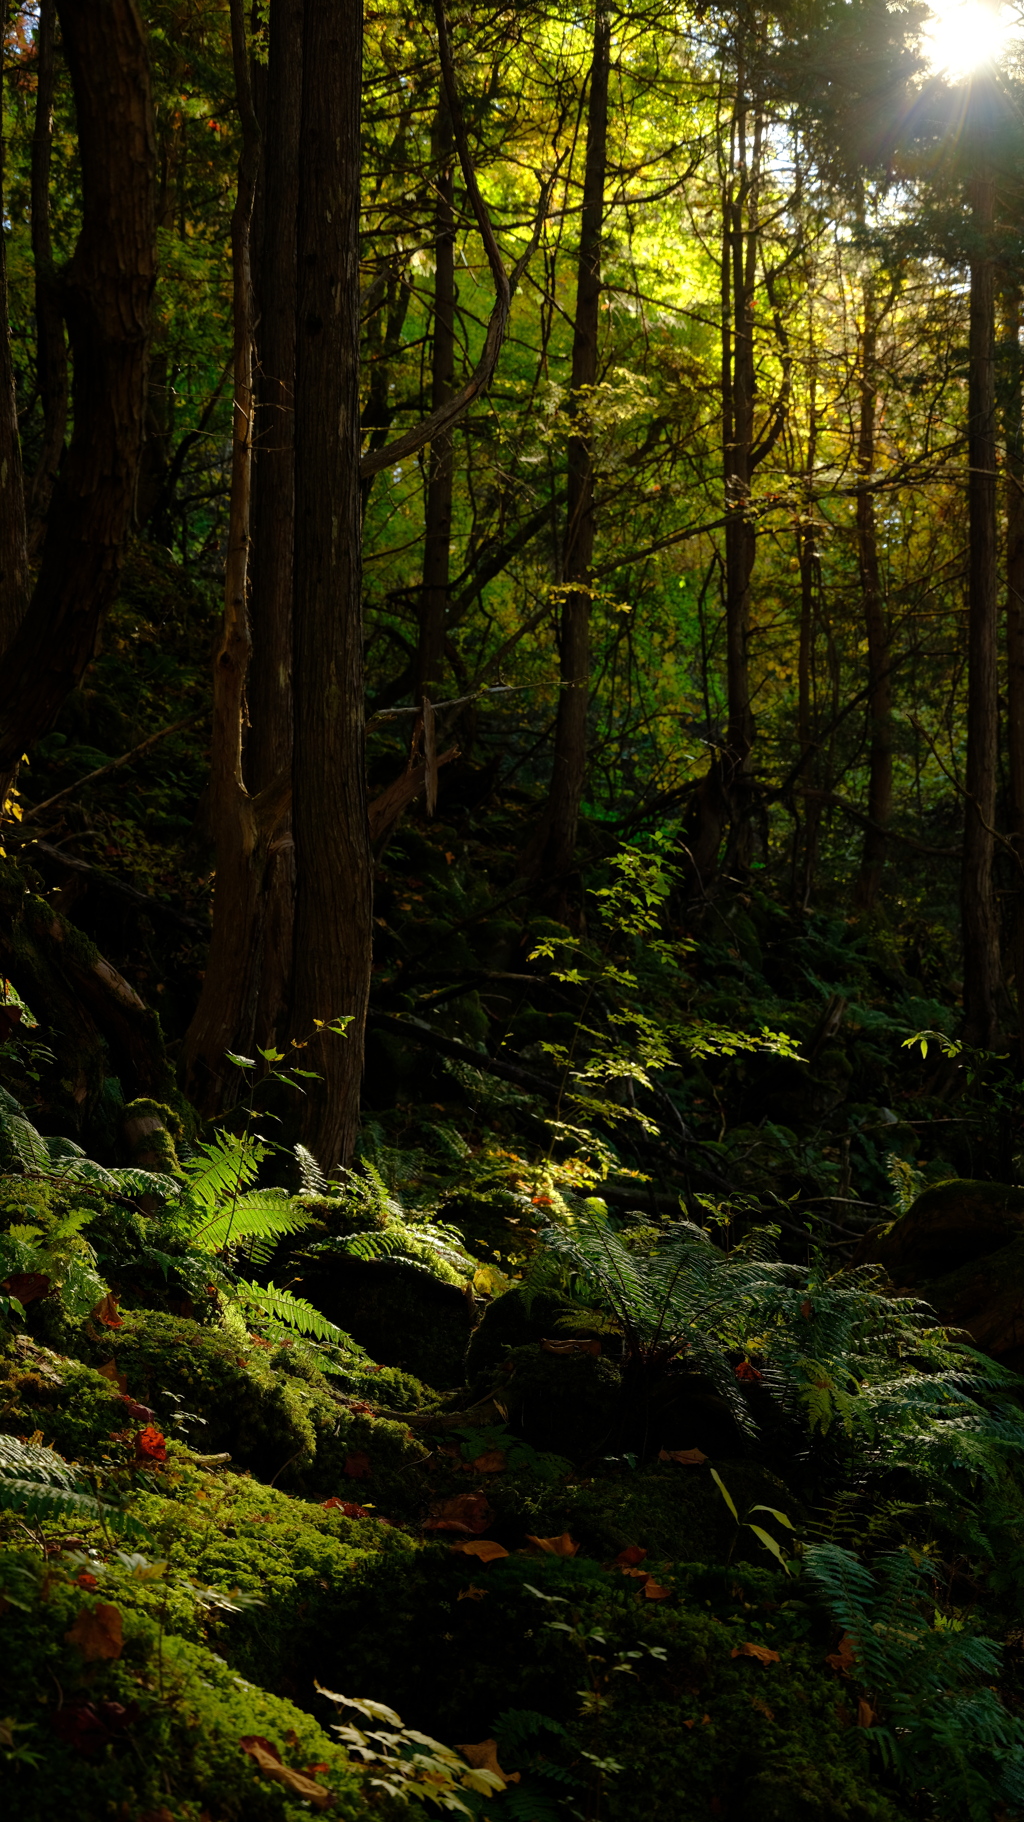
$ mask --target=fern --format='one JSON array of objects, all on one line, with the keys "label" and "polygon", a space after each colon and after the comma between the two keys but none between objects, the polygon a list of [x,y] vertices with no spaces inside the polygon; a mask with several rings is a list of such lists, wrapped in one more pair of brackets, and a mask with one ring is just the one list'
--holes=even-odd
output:
[{"label": "fern", "polygon": [[300,1172],[300,1178],[303,1192],[310,1195],[323,1196],[331,1192],[331,1186],[316,1157],[303,1145],[297,1143],[294,1149]]},{"label": "fern", "polygon": [[248,1256],[258,1262],[268,1257],[278,1240],[300,1231],[310,1223],[311,1215],[282,1191],[267,1189],[250,1191],[212,1212],[190,1235],[190,1244],[199,1250],[214,1253],[222,1252],[228,1245],[235,1247],[248,1242]]},{"label": "fern", "polygon": [[[880,1712],[866,1735],[889,1770],[914,1792],[927,1791],[939,1802],[939,1815],[987,1822],[999,1798],[1019,1802],[1024,1772],[1024,1723],[1005,1709],[991,1686],[1000,1670],[1000,1649],[992,1640],[930,1621],[926,1612],[933,1604],[935,1566],[904,1548],[879,1558],[879,1577],[835,1543],[806,1547],[804,1557],[807,1573],[854,1648],[854,1674]],[[941,1769],[941,1790],[932,1782]]]},{"label": "fern", "polygon": [[303,1335],[336,1345],[348,1344],[348,1336],[306,1300],[294,1297],[270,1284],[265,1287],[243,1281],[230,1286],[229,1295],[243,1305],[254,1308]]},{"label": "fern", "polygon": [[7,1158],[6,1169],[17,1166],[24,1172],[49,1173],[51,1168],[50,1156],[44,1140],[14,1102],[0,1106],[0,1144]]},{"label": "fern", "polygon": [[0,1434],[0,1510],[10,1511],[32,1522],[67,1519],[76,1522],[98,1522],[111,1530],[134,1536],[149,1536],[146,1528],[129,1514],[100,1500],[84,1487],[76,1470],[53,1451],[38,1444],[25,1442],[15,1437]]}]

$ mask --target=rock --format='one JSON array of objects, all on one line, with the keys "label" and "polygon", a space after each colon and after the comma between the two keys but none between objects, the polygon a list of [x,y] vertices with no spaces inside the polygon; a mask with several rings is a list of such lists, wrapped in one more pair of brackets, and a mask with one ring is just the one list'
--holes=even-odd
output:
[{"label": "rock", "polygon": [[376,1362],[404,1370],[439,1391],[455,1387],[463,1383],[467,1350],[476,1312],[471,1295],[457,1286],[442,1282],[425,1269],[398,1259],[364,1260],[335,1253],[304,1275],[301,1294],[365,1348]]},{"label": "rock", "polygon": [[587,1337],[595,1332],[593,1328],[561,1326],[560,1319],[566,1308],[565,1299],[548,1293],[535,1296],[527,1307],[521,1291],[511,1290],[494,1299],[488,1306],[470,1341],[467,1368],[470,1378],[490,1374],[502,1367],[511,1349],[539,1342],[544,1338],[562,1340]]},{"label": "rock", "polygon": [[895,1284],[917,1286],[991,1254],[1024,1235],[1024,1188],[982,1181],[957,1179],[934,1185],[918,1196],[908,1211],[891,1224],[873,1229],[863,1240],[854,1262],[883,1264]]},{"label": "rock", "polygon": [[932,1306],[942,1324],[966,1331],[977,1348],[1015,1371],[1024,1371],[1024,1188],[972,1180],[952,1180],[927,1189],[904,1215],[888,1226],[872,1230],[861,1244],[854,1262],[883,1264],[896,1289],[913,1293]]}]

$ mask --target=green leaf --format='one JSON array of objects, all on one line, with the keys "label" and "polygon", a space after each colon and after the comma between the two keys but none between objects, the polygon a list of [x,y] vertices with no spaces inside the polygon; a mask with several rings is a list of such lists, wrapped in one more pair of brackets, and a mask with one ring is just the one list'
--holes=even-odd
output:
[{"label": "green leaf", "polygon": [[796,1527],[784,1512],[766,1505],[756,1504],[750,1508],[750,1511],[765,1512],[772,1516],[779,1522],[792,1531],[796,1532]]},{"label": "green leaf", "polygon": [[256,1067],[255,1059],[245,1057],[227,1050],[225,1054],[228,1061],[236,1067],[242,1069],[249,1069]]},{"label": "green leaf", "polygon": [[738,1511],[732,1497],[717,1471],[711,1467],[710,1472],[736,1522],[740,1523]]},{"label": "green leaf", "polygon": [[791,1573],[789,1566],[778,1543],[764,1528],[752,1523],[748,1526],[768,1550],[775,1556],[787,1574]]}]

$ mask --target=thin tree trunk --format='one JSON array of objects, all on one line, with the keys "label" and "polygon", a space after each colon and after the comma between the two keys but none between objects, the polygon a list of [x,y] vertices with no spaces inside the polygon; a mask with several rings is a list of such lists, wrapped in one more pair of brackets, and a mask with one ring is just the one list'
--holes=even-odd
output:
[{"label": "thin tree trunk", "polygon": [[[868,910],[876,901],[888,846],[884,832],[892,811],[893,738],[890,636],[883,597],[878,551],[874,494],[865,485],[856,502],[857,547],[868,661],[869,782],[867,811],[871,826],[866,827],[859,872],[854,889],[854,904]],[[876,457],[877,362],[877,305],[874,275],[867,277],[864,288],[864,325],[861,337],[861,356],[857,466],[858,476],[866,483],[874,470]]]},{"label": "thin tree trunk", "polygon": [[1007,743],[1010,831],[1019,869],[1015,887],[1012,947],[1017,1002],[1019,1042],[1024,1056],[1024,389],[1024,366],[1020,344],[1022,309],[1020,285],[1005,292],[1003,303],[1004,340],[1011,365],[1005,413],[1006,620],[1007,685]]},{"label": "thin tree trunk", "polygon": [[[4,652],[13,639],[24,616],[28,592],[24,491],[9,319],[5,232],[0,208],[0,653]],[[0,44],[5,42],[10,7],[7,0],[0,7]],[[5,148],[0,129],[0,203],[3,199],[4,159]],[[0,807],[6,801],[7,787],[0,785]]]},{"label": "thin tree trunk", "polygon": [[[341,0],[305,0],[298,234],[298,297],[295,416],[296,468],[294,693],[295,723],[293,822],[296,863],[295,971],[292,1036],[308,1044],[307,1059],[321,1077],[305,1103],[304,1137],[326,1168],[348,1160],[357,1135],[365,1019],[370,980],[372,890],[364,764],[364,704],[361,560],[359,352],[359,235],[362,9]],[[319,1027],[318,1023],[348,1019],[344,1037]]]},{"label": "thin tree trunk", "polygon": [[4,794],[26,748],[50,728],[94,655],[98,632],[119,585],[142,444],[152,294],[155,277],[155,133],[145,36],[136,0],[58,0],[58,12],[76,105],[83,206],[82,230],[62,288],[73,359],[74,430],[52,497],[40,571],[29,610],[6,654],[0,676],[0,795]]},{"label": "thin tree trunk", "polygon": [[605,0],[597,0],[589,99],[573,343],[565,532],[562,553],[562,602],[559,643],[560,690],[552,770],[542,846],[532,870],[536,876],[561,883],[572,868],[586,770],[590,664],[591,573],[595,533],[593,448],[590,395],[598,377],[598,336],[601,289],[601,262],[607,146],[611,14]]},{"label": "thin tree trunk", "polygon": [[[293,729],[292,670],[294,560],[294,440],[296,229],[299,197],[299,135],[302,77],[302,0],[271,0],[262,214],[263,224],[259,278],[259,394],[253,499],[251,608],[253,651],[249,697],[250,721],[247,754],[252,790],[262,793],[291,778]],[[263,937],[256,1024],[256,1045],[274,1046],[284,1031],[291,987],[295,878],[290,816],[276,828],[267,858]]]},{"label": "thin tree trunk", "polygon": [[40,0],[37,34],[37,83],[30,174],[31,234],[35,282],[36,376],[43,416],[43,436],[37,467],[28,490],[29,550],[34,559],[41,552],[47,512],[64,446],[68,401],[68,364],[59,286],[53,258],[49,202],[55,62],[56,14],[55,0]]},{"label": "thin tree trunk", "polygon": [[241,1049],[253,1040],[262,944],[262,890],[269,826],[246,787],[243,765],[243,729],[247,675],[251,651],[248,593],[254,396],[253,379],[253,307],[250,257],[251,222],[262,140],[252,98],[243,0],[229,0],[236,99],[242,136],[231,231],[233,286],[233,400],[231,480],[223,624],[214,660],[209,806],[216,856],[213,927],[200,999],[183,1047],[183,1085],[196,1106],[207,1115],[219,1111],[236,1078],[226,1052]]},{"label": "thin tree trunk", "polygon": [[[423,582],[417,660],[416,699],[440,697],[444,681],[444,648],[449,589],[454,461],[452,432],[449,428],[431,443],[425,519]],[[433,160],[436,174],[434,314],[433,319],[431,411],[438,409],[452,396],[455,348],[455,232],[453,172],[454,144],[447,107],[442,98],[435,120],[433,132]]]},{"label": "thin tree trunk", "polygon": [[972,1045],[991,1048],[997,1034],[997,997],[1000,975],[998,927],[993,889],[993,867],[997,756],[997,630],[996,431],[994,371],[994,263],[986,244],[992,233],[994,210],[994,180],[983,174],[973,184],[973,224],[978,245],[971,266],[968,412],[969,596],[966,793],[962,884],[962,918],[965,1038]]}]

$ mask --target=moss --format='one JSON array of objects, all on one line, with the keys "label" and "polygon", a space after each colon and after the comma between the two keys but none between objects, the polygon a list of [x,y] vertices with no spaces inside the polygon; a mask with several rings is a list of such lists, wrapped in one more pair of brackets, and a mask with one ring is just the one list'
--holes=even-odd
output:
[{"label": "moss", "polygon": [[362,1779],[341,1748],[302,1710],[249,1684],[207,1648],[167,1634],[148,1616],[120,1607],[124,1646],[114,1660],[85,1662],[78,1647],[65,1637],[80,1616],[114,1604],[85,1591],[58,1562],[40,1574],[37,1559],[3,1550],[0,1572],[25,1606],[8,1604],[0,1619],[0,1700],[15,1742],[7,1762],[7,1787],[20,1822],[66,1822],[66,1818],[166,1816],[170,1804],[177,1822],[197,1822],[201,1814],[229,1822],[296,1822],[309,1814],[309,1806],[280,1783],[264,1778],[238,1742],[254,1734],[272,1743],[285,1763],[297,1771],[317,1764],[316,1779],[335,1793],[336,1813],[349,1822],[380,1813],[367,1802]]}]

